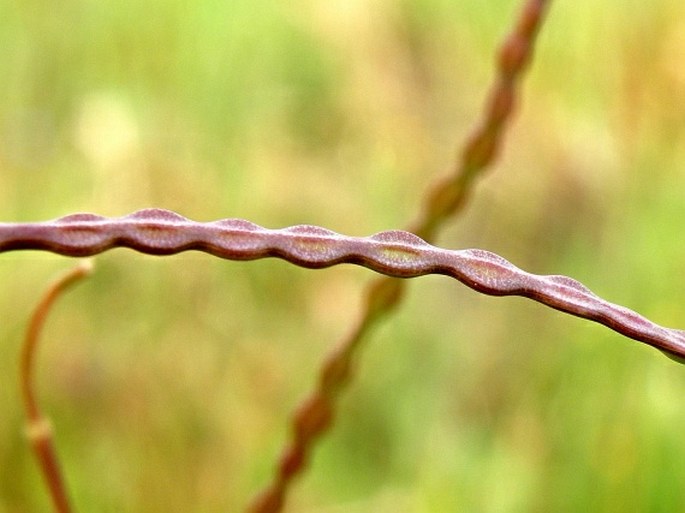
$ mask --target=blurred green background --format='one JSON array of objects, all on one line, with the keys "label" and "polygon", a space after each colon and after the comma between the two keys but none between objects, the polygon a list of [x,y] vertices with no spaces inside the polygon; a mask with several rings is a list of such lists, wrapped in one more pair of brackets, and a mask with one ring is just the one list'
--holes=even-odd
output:
[{"label": "blurred green background", "polygon": [[[0,2],[0,221],[44,220],[83,210],[116,217],[149,206],[169,208],[198,221],[240,216],[271,228],[309,222],[355,236],[404,226],[415,217],[426,186],[447,171],[479,114],[493,74],[494,53],[521,3],[511,0],[152,1]],[[308,474],[298,482],[287,510],[293,512],[572,512],[685,511],[685,369],[654,350],[587,322],[565,316],[524,299],[483,297],[444,277],[415,279],[399,313],[376,328],[333,430],[320,445]],[[75,510],[85,512],[238,512],[267,481],[288,434],[289,414],[313,386],[320,362],[354,324],[370,271],[349,266],[311,272],[274,260],[234,264],[194,252],[160,259],[118,249],[96,258],[96,273],[63,298],[52,313],[40,351],[39,396],[55,425],[58,448]],[[439,244],[451,248],[480,247],[497,252],[529,272],[573,275],[603,297],[634,309],[664,325],[685,328],[685,5],[682,0],[628,1],[554,1],[500,161],[481,181],[465,213],[445,230]],[[51,276],[73,264],[68,259],[35,252],[0,254],[0,513],[48,511],[47,495],[23,435],[17,372],[19,347],[28,315]]]}]

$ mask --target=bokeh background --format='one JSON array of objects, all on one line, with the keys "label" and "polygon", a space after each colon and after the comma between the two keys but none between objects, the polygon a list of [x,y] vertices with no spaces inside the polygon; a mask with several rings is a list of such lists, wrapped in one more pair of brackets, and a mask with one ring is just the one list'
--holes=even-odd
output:
[{"label": "bokeh background", "polygon": [[[423,190],[451,169],[462,142],[478,118],[493,74],[494,53],[522,3],[512,0],[150,1],[0,2],[0,220],[45,220],[81,210],[115,217],[149,206],[169,208],[198,221],[240,216],[271,228],[307,222],[356,236],[406,226],[419,209]],[[488,512],[672,512],[685,510],[685,369],[654,350],[595,325],[521,299],[484,297],[444,277],[414,279],[401,310],[374,330],[332,432],[321,442],[308,473],[296,484],[287,512],[467,511]],[[234,263],[193,252],[160,259],[117,249],[96,258],[96,273],[63,298],[51,315],[41,349],[38,375],[41,402],[55,424],[57,444],[75,510],[86,512],[239,512],[268,481],[287,435],[290,413],[313,386],[321,360],[354,325],[371,272],[351,265],[311,272],[276,260]],[[607,299],[628,306],[664,325],[685,328],[685,5],[681,0],[629,1],[554,1],[500,160],[480,181],[466,211],[443,231],[439,244],[450,248],[483,247],[534,273],[572,275]],[[19,348],[28,315],[53,274],[73,265],[70,259],[34,252],[0,254],[0,513],[48,511],[47,495],[23,435],[17,369]]]}]

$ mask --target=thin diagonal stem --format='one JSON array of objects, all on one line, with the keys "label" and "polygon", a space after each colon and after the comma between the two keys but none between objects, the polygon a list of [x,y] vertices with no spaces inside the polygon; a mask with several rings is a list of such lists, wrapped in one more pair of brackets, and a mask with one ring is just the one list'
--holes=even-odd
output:
[{"label": "thin diagonal stem", "polygon": [[449,218],[454,216],[464,205],[471,191],[474,178],[482,174],[494,161],[500,148],[507,124],[514,110],[517,97],[517,85],[531,59],[537,34],[547,7],[549,0],[527,0],[514,29],[506,38],[499,51],[497,61],[497,76],[484,110],[484,117],[468,138],[454,171],[444,179],[435,184],[424,203],[424,208],[419,218],[410,225],[409,231],[430,242],[434,240],[438,230]]},{"label": "thin diagonal stem", "polygon": [[31,444],[50,494],[55,511],[59,513],[69,513],[71,509],[53,442],[52,430],[49,419],[43,415],[38,405],[34,388],[34,369],[40,335],[49,312],[57,298],[71,285],[88,274],[92,268],[90,261],[83,261],[60,277],[50,285],[37,307],[30,320],[22,348],[20,362],[20,383],[23,401],[26,413],[26,434]]},{"label": "thin diagonal stem", "polygon": [[[440,228],[463,207],[472,187],[473,179],[480,174],[493,162],[515,103],[517,83],[531,57],[536,35],[541,24],[548,0],[527,0],[513,30],[503,43],[498,56],[497,77],[486,107],[484,118],[468,139],[454,172],[433,187],[426,200],[420,217],[410,225],[409,231],[430,242],[434,240]],[[306,437],[302,435],[299,427],[315,406],[326,410],[328,419],[332,419],[337,397],[349,379],[352,362],[374,319],[387,314],[397,307],[402,297],[404,286],[399,282],[384,278],[371,285],[367,292],[367,308],[357,326],[328,358],[322,369],[317,387],[296,413],[293,422],[294,434],[290,444],[285,450],[273,482],[257,497],[249,508],[250,513],[277,513],[281,511],[289,484],[303,468],[303,464],[293,466],[282,464],[291,460],[304,461],[314,442],[330,425],[330,421],[319,424],[317,429]],[[347,372],[334,375],[332,380],[328,369],[344,367]]]}]

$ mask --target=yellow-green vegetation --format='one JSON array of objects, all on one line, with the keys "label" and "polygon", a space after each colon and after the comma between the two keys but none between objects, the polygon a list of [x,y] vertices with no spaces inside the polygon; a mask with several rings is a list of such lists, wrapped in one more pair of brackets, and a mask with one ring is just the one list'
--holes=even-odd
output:
[{"label": "yellow-green vegetation", "polygon": [[[169,208],[197,221],[239,216],[270,228],[309,222],[352,236],[405,227],[414,217],[426,186],[452,166],[458,148],[479,116],[492,77],[494,52],[520,6],[513,0],[294,1],[74,1],[61,3],[3,2],[0,12],[0,221],[46,220],[82,210],[115,217],[146,207]],[[399,312],[375,330],[333,428],[293,493],[288,511],[671,512],[685,510],[684,368],[651,349],[588,322],[561,315],[525,300],[485,297],[438,276],[415,279]],[[37,367],[39,400],[54,424],[57,448],[76,512],[238,512],[268,480],[287,435],[290,413],[313,386],[321,360],[354,325],[370,271],[349,266],[312,272],[280,261],[226,262],[196,252],[158,259],[116,249],[95,259],[95,273],[60,300],[47,325]],[[499,164],[480,179],[469,205],[437,242],[445,248],[488,248],[530,272],[571,275],[608,300],[627,306],[664,325],[685,328],[685,4],[680,0],[649,1],[553,1]],[[24,436],[18,377],[19,348],[28,315],[51,276],[71,265],[68,259],[35,252],[0,254],[0,513],[48,511],[49,501]]]}]

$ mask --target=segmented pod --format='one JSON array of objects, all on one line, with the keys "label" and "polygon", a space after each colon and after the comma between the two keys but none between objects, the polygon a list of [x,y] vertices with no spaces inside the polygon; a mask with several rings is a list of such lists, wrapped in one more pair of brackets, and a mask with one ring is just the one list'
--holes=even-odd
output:
[{"label": "segmented pod", "polygon": [[74,214],[52,221],[32,223],[0,223],[0,252],[23,249],[44,250],[68,256],[82,257],[98,254],[115,247],[125,247],[153,255],[167,255],[195,249],[229,260],[250,260],[268,257],[278,257],[301,267],[320,268],[346,263],[361,265],[388,276],[407,278],[430,274],[442,274],[450,276],[479,292],[495,296],[513,295],[524,296],[564,312],[600,323],[626,336],[653,346],[678,359],[685,358],[685,331],[661,327],[629,309],[604,301],[576,280],[563,276],[541,276],[525,272],[498,255],[481,249],[447,250],[432,246],[411,233],[397,230],[383,232],[367,237],[349,237],[317,226],[303,225],[275,230],[264,228],[243,219],[230,219],[204,223],[192,221],[174,212],[158,209],[145,209],[120,218],[107,218],[91,214]]}]

